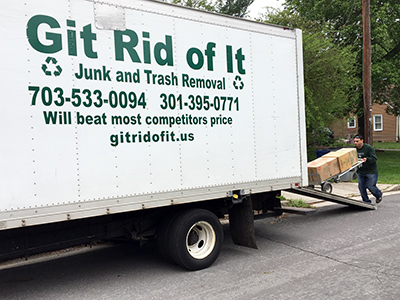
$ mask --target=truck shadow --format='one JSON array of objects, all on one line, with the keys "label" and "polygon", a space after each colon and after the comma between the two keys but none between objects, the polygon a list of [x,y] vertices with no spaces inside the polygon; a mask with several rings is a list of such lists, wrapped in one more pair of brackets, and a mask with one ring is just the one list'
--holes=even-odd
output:
[{"label": "truck shadow", "polygon": [[[10,262],[4,262],[0,264],[0,289],[3,295],[7,295],[8,299],[19,299],[26,298],[30,290],[35,291],[42,290],[48,292],[55,292],[56,287],[61,285],[67,288],[75,289],[81,285],[84,290],[84,284],[100,284],[105,278],[109,281],[117,280],[142,281],[144,276],[153,280],[161,280],[164,276],[186,274],[190,272],[164,259],[159,252],[155,240],[140,247],[138,243],[128,242],[113,242],[101,243],[92,247],[86,246],[80,246],[43,254],[27,259],[17,259]],[[223,249],[232,244],[230,237],[228,225],[223,225],[225,236]],[[209,268],[197,272],[209,272]],[[223,253],[221,253],[220,257],[214,265],[218,264]]]},{"label": "truck shadow", "polygon": [[12,298],[25,297],[30,289],[35,290],[41,288],[53,290],[53,287],[61,284],[78,286],[90,278],[91,282],[96,281],[101,282],[103,278],[113,278],[117,279],[129,274],[132,280],[140,278],[149,268],[153,270],[155,275],[160,272],[165,273],[181,271],[182,269],[165,261],[154,247],[150,246],[145,249],[141,249],[137,244],[129,243],[95,245],[93,248],[85,247],[66,253],[62,250],[55,253],[47,253],[28,261],[19,260],[14,260],[14,264],[7,266],[3,265],[0,271],[0,290],[6,295]]}]

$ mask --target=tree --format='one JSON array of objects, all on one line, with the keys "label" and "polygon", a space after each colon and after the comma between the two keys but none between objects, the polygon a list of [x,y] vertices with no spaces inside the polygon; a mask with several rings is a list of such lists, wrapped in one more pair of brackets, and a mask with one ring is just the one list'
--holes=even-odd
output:
[{"label": "tree", "polygon": [[218,0],[216,6],[219,13],[225,14],[242,18],[246,16],[248,7],[255,1],[253,0]]},{"label": "tree", "polygon": [[175,4],[177,4],[193,8],[206,10],[209,11],[216,11],[216,9],[211,0],[210,1],[206,0],[173,0],[169,1],[166,1]]},{"label": "tree", "polygon": [[[372,95],[375,102],[382,103],[386,102],[390,104],[387,111],[396,115],[400,115],[400,75],[398,71],[400,66],[400,4],[398,0],[389,0],[385,1],[377,0],[371,0],[372,69]],[[357,55],[358,59],[357,65],[359,77],[362,78],[362,1],[334,0],[286,0],[285,4],[287,9],[291,12],[295,12],[303,17],[316,22],[323,22],[329,26],[327,33],[339,47],[351,47]],[[359,99],[359,109],[362,113],[362,93]]]},{"label": "tree", "polygon": [[303,47],[304,69],[305,92],[307,137],[309,145],[324,143],[323,139],[327,137],[325,129],[330,126],[333,120],[344,117],[351,111],[358,98],[357,88],[360,84],[357,74],[356,62],[357,60],[356,55],[350,46],[337,46],[332,38],[327,33],[329,26],[321,22],[309,21],[302,17],[300,14],[291,12],[288,10],[280,11],[272,9],[268,9],[266,14],[264,14],[263,20],[267,22],[283,26],[299,28],[303,30]]},{"label": "tree", "polygon": [[255,0],[217,0],[214,2],[211,0],[171,0],[166,2],[168,2],[185,6],[193,8],[205,10],[233,16],[242,18],[246,16],[248,8]]}]

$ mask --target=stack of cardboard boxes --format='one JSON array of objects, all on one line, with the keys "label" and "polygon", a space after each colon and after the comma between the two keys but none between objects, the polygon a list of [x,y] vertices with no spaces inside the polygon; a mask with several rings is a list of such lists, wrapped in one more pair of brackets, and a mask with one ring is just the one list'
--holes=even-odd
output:
[{"label": "stack of cardboard boxes", "polygon": [[317,159],[312,161],[313,162],[308,163],[308,172],[310,177],[310,181],[320,183],[340,173],[342,173],[349,169],[354,165],[358,163],[357,152],[355,148],[342,148],[341,150],[335,151],[330,152]]}]

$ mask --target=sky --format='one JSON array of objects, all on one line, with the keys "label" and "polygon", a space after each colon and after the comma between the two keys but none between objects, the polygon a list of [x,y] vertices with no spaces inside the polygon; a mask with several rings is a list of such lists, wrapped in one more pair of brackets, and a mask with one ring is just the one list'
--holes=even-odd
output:
[{"label": "sky", "polygon": [[249,15],[251,18],[255,18],[258,17],[259,13],[262,13],[266,11],[265,8],[267,6],[276,8],[283,9],[282,4],[286,1],[282,0],[255,0],[251,6],[249,8]]}]

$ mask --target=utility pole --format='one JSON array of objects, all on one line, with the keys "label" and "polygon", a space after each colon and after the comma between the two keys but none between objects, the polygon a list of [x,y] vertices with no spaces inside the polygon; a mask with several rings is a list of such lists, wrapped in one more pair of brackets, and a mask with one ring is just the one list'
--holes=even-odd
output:
[{"label": "utility pole", "polygon": [[370,0],[362,0],[363,22],[363,88],[364,110],[364,141],[371,145],[373,144],[372,127],[372,108],[371,75],[371,38],[370,15]]}]

